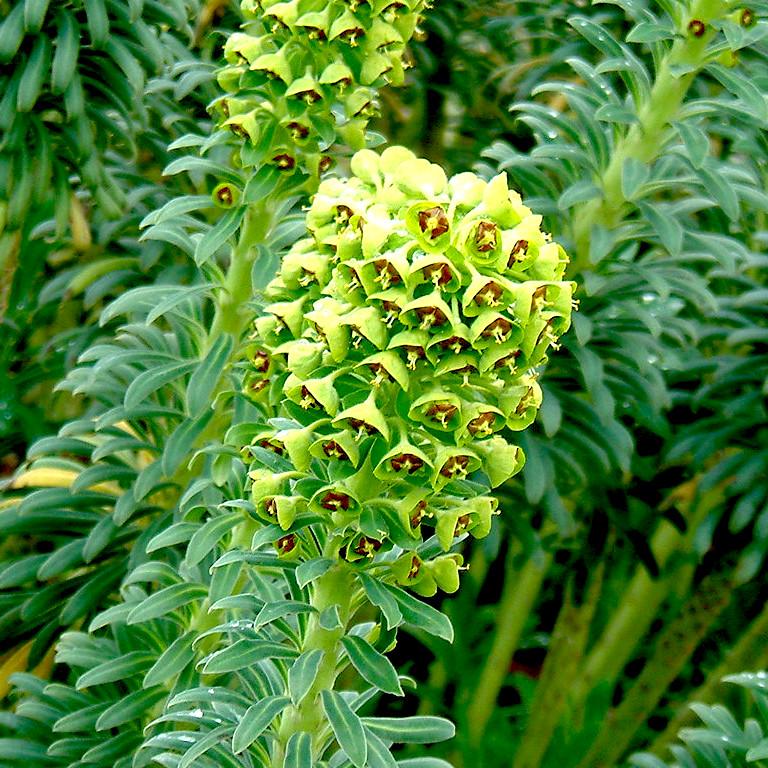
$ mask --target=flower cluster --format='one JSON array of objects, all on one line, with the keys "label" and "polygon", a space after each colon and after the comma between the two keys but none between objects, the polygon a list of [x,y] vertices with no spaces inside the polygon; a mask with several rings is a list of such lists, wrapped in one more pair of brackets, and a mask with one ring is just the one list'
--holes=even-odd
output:
[{"label": "flower cluster", "polygon": [[[570,323],[573,284],[562,280],[567,258],[562,248],[540,230],[541,217],[531,213],[501,174],[488,183],[469,172],[447,179],[441,168],[397,146],[380,154],[364,149],[351,158],[353,178],[322,181],[306,218],[310,237],[298,242],[284,258],[278,277],[268,286],[265,314],[256,321],[245,388],[250,397],[279,412],[255,434],[246,451],[257,458],[251,474],[256,515],[279,526],[278,550],[286,555],[300,552],[305,526],[321,522],[338,542],[345,560],[387,564],[398,582],[424,594],[457,588],[460,557],[455,554],[424,555],[432,550],[445,553],[464,532],[479,538],[488,534],[497,501],[487,493],[521,469],[525,457],[501,432],[523,429],[532,422],[542,400],[535,370]],[[434,529],[435,541],[425,543],[425,529]],[[277,472],[274,453],[284,462]]]},{"label": "flower cluster", "polygon": [[332,162],[326,150],[339,139],[355,150],[364,146],[367,122],[375,112],[376,89],[388,83],[400,84],[404,81],[404,48],[414,33],[426,0],[244,0],[242,7],[246,20],[242,32],[231,35],[224,50],[229,65],[218,75],[221,86],[230,94],[217,102],[227,127],[248,140],[242,152],[243,165],[254,166],[266,161],[287,172],[299,168],[315,176],[322,174]]}]

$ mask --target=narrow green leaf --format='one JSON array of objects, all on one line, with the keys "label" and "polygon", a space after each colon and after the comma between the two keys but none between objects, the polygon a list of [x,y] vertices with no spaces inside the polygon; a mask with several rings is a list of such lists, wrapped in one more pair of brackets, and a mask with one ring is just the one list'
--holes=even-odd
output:
[{"label": "narrow green leaf", "polygon": [[644,216],[652,226],[663,246],[673,255],[679,254],[682,248],[684,231],[681,224],[675,217],[670,215],[658,205],[641,202],[639,206]]},{"label": "narrow green leaf", "polygon": [[412,717],[368,717],[361,719],[365,726],[386,741],[396,743],[428,744],[447,740],[455,737],[455,725],[444,718],[428,716],[414,716]]},{"label": "narrow green leaf", "polygon": [[329,690],[322,690],[321,695],[323,707],[337,741],[344,752],[356,768],[365,768],[367,757],[367,743],[362,721],[351,709],[341,693]]},{"label": "narrow green leaf", "polygon": [[204,734],[196,732],[195,736],[198,737],[194,744],[185,751],[178,763],[177,768],[189,768],[195,765],[196,761],[215,746],[223,738],[228,736],[232,729],[231,725],[227,724],[218,727]]},{"label": "narrow green leaf", "polygon": [[193,361],[186,361],[182,362],[175,362],[153,367],[139,374],[131,382],[126,391],[124,399],[125,408],[133,408],[144,402],[148,397],[169,384],[186,375],[193,372],[197,367],[197,363]]},{"label": "narrow green leaf", "polygon": [[226,212],[218,222],[199,240],[195,249],[194,258],[197,265],[201,266],[206,263],[214,256],[218,249],[226,243],[228,239],[236,233],[246,210],[244,206],[239,206]]},{"label": "narrow green leaf", "polygon": [[196,369],[190,378],[187,388],[186,396],[187,400],[187,409],[190,416],[196,416],[205,409],[211,407],[211,396],[227,365],[234,345],[232,336],[228,334],[223,334],[216,340],[204,359]]},{"label": "narrow green leaf", "polygon": [[143,687],[147,688],[160,684],[166,684],[173,679],[189,664],[193,661],[195,654],[191,645],[197,633],[187,632],[168,646],[146,674],[143,681]]},{"label": "narrow green leaf", "polygon": [[621,179],[622,193],[627,200],[633,200],[641,190],[642,186],[646,183],[650,176],[650,168],[644,163],[632,157],[626,159],[622,167],[622,175]]},{"label": "narrow green leaf", "polygon": [[11,60],[16,54],[25,36],[24,15],[24,3],[15,3],[11,9],[0,24],[0,64],[5,64]]},{"label": "narrow green leaf", "polygon": [[168,439],[163,452],[162,463],[163,472],[168,476],[172,475],[190,453],[197,439],[211,420],[214,411],[210,410],[195,419],[188,419],[179,424]]},{"label": "narrow green leaf", "polygon": [[108,42],[110,29],[109,20],[104,0],[84,0],[84,4],[87,18],[87,24],[92,45],[96,48],[101,48]]},{"label": "narrow green leaf", "polygon": [[710,194],[730,220],[734,222],[738,220],[740,211],[739,208],[739,199],[732,184],[728,179],[723,177],[715,168],[709,168],[705,166],[697,169],[697,172],[703,184],[705,192]]},{"label": "narrow green leaf", "polygon": [[334,562],[331,558],[318,558],[301,563],[296,569],[296,578],[298,585],[302,588],[327,572]]},{"label": "narrow green leaf", "polygon": [[92,668],[81,675],[76,682],[76,688],[81,689],[96,685],[113,682],[129,678],[142,673],[154,660],[151,654],[139,651],[133,651],[116,658],[107,661]]},{"label": "narrow green leaf", "polygon": [[203,297],[210,293],[213,286],[210,282],[193,286],[185,286],[167,293],[164,299],[157,304],[148,314],[145,321],[148,324],[152,324],[160,317],[166,314],[184,302],[194,300],[199,297]]},{"label": "narrow green leaf", "polygon": [[207,588],[198,584],[178,583],[164,588],[146,598],[131,611],[127,618],[127,624],[136,624],[160,617],[190,603],[202,600],[208,593]]},{"label": "narrow green leaf", "polygon": [[697,126],[689,122],[674,122],[673,125],[684,144],[688,154],[688,158],[695,169],[702,167],[708,155],[710,147],[710,141],[706,133]]},{"label": "narrow green leaf", "polygon": [[19,112],[30,112],[35,105],[40,94],[49,65],[51,52],[50,41],[46,35],[39,35],[26,63],[23,73],[19,82],[16,105]]},{"label": "narrow green leaf", "polygon": [[194,532],[188,544],[185,559],[189,566],[194,566],[201,562],[214,548],[225,535],[236,525],[244,519],[240,511],[211,518]]},{"label": "narrow green leaf", "polygon": [[397,763],[395,759],[392,755],[388,746],[376,734],[372,733],[369,729],[365,729],[366,738],[368,746],[368,768],[397,768]]},{"label": "narrow green leaf", "polygon": [[237,754],[248,748],[269,726],[277,715],[284,710],[286,706],[290,704],[290,698],[283,696],[269,696],[250,707],[245,713],[236,728],[232,738],[232,750]]},{"label": "narrow green leaf", "polygon": [[203,670],[204,674],[220,674],[230,672],[235,672],[265,659],[296,659],[299,653],[293,649],[278,643],[265,641],[241,639],[231,645],[208,656],[204,662]]},{"label": "narrow green leaf", "polygon": [[362,677],[372,685],[382,690],[399,696],[403,694],[396,670],[390,661],[363,638],[355,635],[348,635],[342,639],[343,646],[352,664]]},{"label": "narrow green leaf", "polygon": [[374,605],[380,608],[386,620],[388,629],[393,629],[403,623],[403,615],[400,610],[397,601],[384,588],[378,581],[360,572],[358,577],[368,597]]},{"label": "narrow green leaf", "polygon": [[317,648],[303,652],[288,671],[288,686],[289,694],[294,705],[298,706],[303,700],[312,686],[317,676],[323,656],[323,652]]},{"label": "narrow green leaf", "polygon": [[315,609],[307,603],[296,601],[280,601],[265,604],[254,619],[253,624],[254,631],[258,631],[264,626],[274,621],[290,615],[313,612]]},{"label": "narrow green leaf", "polygon": [[588,201],[601,195],[600,189],[595,184],[590,181],[579,181],[568,187],[561,195],[557,203],[559,210],[566,210],[575,205]]},{"label": "narrow green leaf", "polygon": [[193,535],[200,527],[199,523],[181,522],[172,524],[152,538],[148,543],[146,547],[147,554],[149,553],[190,540]]},{"label": "narrow green leaf", "polygon": [[100,731],[117,727],[125,723],[139,721],[151,707],[166,695],[166,690],[156,688],[152,690],[143,690],[135,691],[121,698],[100,715],[95,724],[95,730]]},{"label": "narrow green leaf", "polygon": [[51,79],[51,86],[54,93],[59,94],[63,93],[74,75],[77,65],[80,41],[80,29],[74,15],[64,8],[60,13],[57,22],[59,30],[56,43],[56,47],[52,62]]},{"label": "narrow green leaf", "polygon": [[284,760],[283,764],[283,768],[314,768],[315,764],[313,761],[312,750],[312,739],[309,733],[303,732],[298,732],[293,734],[288,741]]},{"label": "narrow green leaf", "polygon": [[450,620],[447,616],[431,606],[417,599],[402,589],[384,584],[383,588],[391,594],[394,598],[401,613],[406,623],[449,642],[453,641],[454,632]]}]

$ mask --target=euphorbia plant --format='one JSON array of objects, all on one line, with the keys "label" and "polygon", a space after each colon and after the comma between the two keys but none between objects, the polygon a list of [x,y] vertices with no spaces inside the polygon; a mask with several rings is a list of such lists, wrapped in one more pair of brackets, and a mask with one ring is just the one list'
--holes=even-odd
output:
[{"label": "euphorbia plant", "polygon": [[[43,624],[38,654],[51,636],[87,618],[89,631],[66,633],[56,647],[60,682],[48,687],[31,676],[16,678],[27,697],[12,727],[53,764],[148,765],[393,766],[392,743],[436,741],[451,736],[452,726],[436,718],[361,718],[358,711],[378,692],[401,693],[404,680],[386,657],[401,623],[450,639],[453,631],[445,615],[413,596],[458,589],[462,538],[487,535],[497,505],[490,491],[520,469],[524,457],[508,436],[530,424],[542,399],[535,373],[570,320],[572,284],[562,280],[567,257],[500,175],[488,183],[470,173],[453,177],[402,148],[359,151],[351,160],[352,179],[318,179],[330,169],[335,139],[356,150],[372,137],[364,132],[378,86],[401,78],[403,50],[424,3],[245,3],[246,26],[225,47],[229,65],[219,77],[228,93],[216,102],[223,127],[208,140],[192,137],[179,143],[215,153],[234,147],[234,169],[208,158],[182,158],[167,171],[198,170],[217,177],[212,195],[176,199],[147,219],[147,237],[168,240],[191,252],[207,285],[142,289],[119,298],[104,319],[127,313],[133,320],[114,342],[93,348],[68,384],[104,402],[92,421],[71,424],[47,449],[92,454],[89,467],[47,461],[72,476],[70,487],[38,490],[3,511],[3,530],[26,535],[48,525],[58,549],[11,558],[3,569],[10,641]],[[315,192],[305,223],[310,235],[287,252],[255,323],[253,274],[265,245],[274,244],[279,216],[302,194]],[[188,214],[225,208],[213,225]],[[445,763],[420,757],[398,764],[430,768]],[[350,664],[370,686],[361,692],[358,679],[343,671]],[[6,748],[1,757],[14,762],[29,754]],[[35,579],[52,581],[39,596],[31,595]]]},{"label": "euphorbia plant", "polygon": [[[296,613],[309,615],[292,633],[271,625],[263,640],[279,639],[290,648],[281,690],[287,708],[280,717],[263,702],[256,703],[234,731],[235,748],[249,745],[275,717],[271,766],[294,765],[287,756],[302,753],[318,761],[326,754],[333,735],[342,751],[337,764],[386,765],[391,742],[435,740],[451,732],[436,719],[419,718],[393,722],[354,714],[365,698],[335,694],[336,675],[350,662],[376,692],[402,693],[397,673],[382,654],[394,644],[394,630],[404,622],[446,639],[453,633],[444,616],[399,588],[403,586],[423,595],[458,589],[462,557],[452,546],[467,535],[487,535],[497,504],[489,492],[522,468],[523,452],[500,434],[504,429],[521,430],[532,422],[542,398],[534,370],[570,322],[572,283],[561,281],[567,257],[540,229],[540,221],[509,188],[503,173],[488,183],[468,172],[448,179],[440,168],[397,146],[378,154],[365,149],[352,158],[353,179],[323,181],[306,218],[310,237],[295,244],[266,293],[271,302],[257,321],[248,352],[246,392],[272,416],[266,422],[237,425],[230,437],[254,463],[250,464],[251,500],[234,539],[244,550],[227,552],[217,563],[250,562],[250,552],[275,552],[305,592],[297,596],[286,577],[283,607],[239,612],[235,622]],[[213,667],[238,653],[239,640],[214,652],[204,663]],[[382,621],[356,624],[357,613],[369,602],[381,609]]]}]

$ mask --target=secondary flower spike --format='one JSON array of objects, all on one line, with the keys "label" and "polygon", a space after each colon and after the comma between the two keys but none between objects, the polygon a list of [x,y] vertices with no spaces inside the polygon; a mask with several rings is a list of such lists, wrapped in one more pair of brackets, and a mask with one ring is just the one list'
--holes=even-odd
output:
[{"label": "secondary flower spike", "polygon": [[[352,158],[350,179],[331,178],[321,183],[306,217],[309,237],[297,243],[283,261],[278,277],[267,287],[265,314],[257,321],[248,354],[245,393],[272,414],[246,449],[254,457],[252,495],[257,516],[273,526],[279,554],[301,558],[314,541],[308,527],[322,525],[324,541],[335,541],[343,557],[361,567],[388,567],[393,580],[423,594],[456,589],[460,555],[433,555],[450,550],[459,535],[487,536],[497,503],[488,493],[523,468],[524,455],[508,437],[532,424],[542,400],[536,371],[570,324],[574,283],[562,280],[568,256],[540,227],[541,221],[508,186],[504,173],[487,182],[468,172],[448,179],[441,168],[394,146],[381,153],[363,149]],[[282,543],[292,533],[290,552]],[[434,534],[436,547],[425,543]]]},{"label": "secondary flower spike", "polygon": [[337,141],[355,150],[365,146],[368,120],[377,113],[377,92],[383,85],[402,85],[407,64],[405,50],[427,5],[427,0],[386,0],[382,2],[359,0],[242,0],[243,30],[232,34],[224,47],[228,65],[218,75],[219,84],[228,94],[216,102],[223,126],[245,139],[240,159],[244,167],[259,167],[264,161],[285,172],[300,170],[314,177],[322,175],[333,162],[328,151]]}]

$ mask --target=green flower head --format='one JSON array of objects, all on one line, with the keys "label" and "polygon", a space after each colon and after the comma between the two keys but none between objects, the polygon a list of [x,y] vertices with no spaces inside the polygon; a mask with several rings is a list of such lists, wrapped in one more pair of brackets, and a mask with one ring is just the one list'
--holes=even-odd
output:
[{"label": "green flower head", "polygon": [[386,564],[394,580],[424,595],[457,588],[461,559],[455,554],[427,557],[418,546],[434,536],[432,551],[449,551],[463,536],[487,536],[498,505],[489,492],[519,472],[526,458],[509,437],[532,423],[542,402],[537,368],[570,325],[573,284],[561,279],[567,257],[500,174],[489,182],[467,172],[447,180],[442,169],[398,146],[380,153],[364,149],[351,159],[352,178],[322,181],[307,214],[308,238],[299,241],[285,257],[278,276],[267,288],[268,304],[249,345],[249,376],[272,382],[258,400],[279,417],[256,438],[256,446],[277,454],[287,467],[277,487],[259,471],[260,452],[255,459],[253,499],[261,519],[274,521],[292,536],[290,553],[306,551],[313,542],[304,529],[289,528],[302,513],[321,519],[342,558],[362,570]]}]

